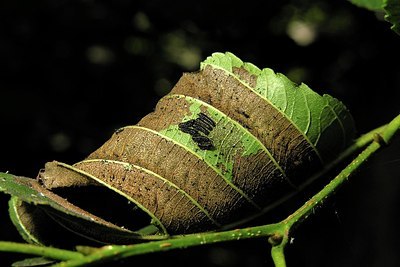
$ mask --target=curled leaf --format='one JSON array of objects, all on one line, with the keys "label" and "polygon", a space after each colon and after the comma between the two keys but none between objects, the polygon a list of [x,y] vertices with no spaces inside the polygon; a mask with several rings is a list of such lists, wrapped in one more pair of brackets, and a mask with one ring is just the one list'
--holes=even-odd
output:
[{"label": "curled leaf", "polygon": [[[117,226],[83,210],[64,199],[41,186],[36,180],[28,178],[15,176],[10,174],[0,173],[1,178],[1,183],[0,190],[12,196],[9,203],[9,208],[10,218],[23,238],[28,242],[38,244],[51,244],[56,236],[63,230],[67,229],[96,242],[107,243],[131,243],[135,240],[158,238],[155,236],[144,236],[140,233],[136,233],[124,228]],[[61,243],[65,245],[65,239]]]},{"label": "curled leaf", "polygon": [[[115,132],[107,142],[82,161],[71,165],[54,161],[46,164],[44,171],[39,173],[38,182],[31,188],[38,193],[44,193],[47,199],[44,204],[11,192],[26,202],[40,206],[46,205],[52,207],[52,212],[45,210],[50,217],[71,231],[96,239],[96,234],[81,228],[95,217],[96,227],[120,231],[132,238],[144,239],[144,234],[154,233],[154,229],[163,235],[190,233],[218,229],[259,213],[298,187],[351,143],[354,133],[353,121],[348,111],[340,101],[328,95],[320,96],[304,84],[296,85],[284,76],[269,69],[260,69],[249,63],[243,62],[231,53],[215,53],[202,62],[200,72],[184,74],[169,94],[159,101],[154,111],[146,116],[135,125],[124,127]],[[91,186],[104,187],[134,204],[150,225],[141,230],[133,229],[127,233],[85,211],[81,211],[48,193],[62,188],[77,189]],[[20,224],[25,225],[26,221],[20,220]],[[104,229],[99,232],[108,232]]]}]

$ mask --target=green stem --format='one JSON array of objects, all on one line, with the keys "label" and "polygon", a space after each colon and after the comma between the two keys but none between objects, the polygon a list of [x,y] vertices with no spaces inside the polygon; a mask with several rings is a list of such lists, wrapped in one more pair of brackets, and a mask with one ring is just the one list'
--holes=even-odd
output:
[{"label": "green stem", "polygon": [[281,244],[278,242],[272,246],[271,253],[273,259],[276,267],[284,267],[286,266],[284,254],[284,250],[289,238],[290,232],[297,224],[306,219],[309,215],[313,213],[313,210],[336,191],[349,177],[356,170],[363,165],[370,156],[383,146],[388,144],[400,128],[400,114],[387,125],[385,125],[373,130],[357,139],[354,144],[341,154],[338,159],[326,168],[328,169],[345,159],[363,147],[369,144],[362,152],[325,187],[297,210],[280,223],[282,225],[282,229],[281,233],[283,236]]},{"label": "green stem", "polygon": [[[285,230],[280,233],[284,235],[277,234],[275,236],[271,236],[269,239],[269,243],[270,242],[272,246],[271,251],[271,256],[276,267],[286,267],[286,262],[284,254],[284,249],[288,241],[289,235],[288,237],[287,231],[288,229]],[[281,223],[282,227],[283,226],[285,225]]]},{"label": "green stem", "polygon": [[280,231],[281,226],[278,224],[267,225],[233,230],[221,232],[204,233],[198,234],[193,234],[182,236],[177,236],[167,240],[150,242],[132,245],[111,245],[100,248],[95,252],[83,258],[75,259],[66,262],[62,262],[52,266],[55,267],[68,267],[87,266],[111,261],[138,255],[170,250],[217,243],[229,241],[249,239],[259,237],[267,237],[271,236],[275,233]]},{"label": "green stem", "polygon": [[272,210],[283,203],[295,196],[299,192],[300,192],[319,178],[325,175],[334,168],[347,159],[352,155],[364,148],[373,141],[376,134],[380,134],[388,126],[385,124],[364,134],[355,140],[353,144],[344,151],[333,161],[328,164],[320,171],[312,176],[299,186],[297,190],[290,193],[281,198],[270,205],[266,207],[260,212],[251,216],[249,216],[237,222],[223,226],[222,230],[232,229],[249,222]]},{"label": "green stem", "polygon": [[388,144],[397,131],[400,129],[400,114],[387,125],[379,128],[360,138],[356,146],[364,144],[372,138],[373,142],[371,143],[344,169],[327,185],[319,192],[315,195],[301,207],[283,221],[289,228],[300,222],[312,213],[314,209],[336,191],[349,177],[354,171],[364,164],[368,158],[384,145]]},{"label": "green stem", "polygon": [[346,158],[352,155],[357,151],[358,151],[363,148],[369,144],[374,140],[374,136],[377,134],[382,134],[382,133],[388,125],[389,124],[385,124],[366,133],[357,138],[351,146],[350,146],[343,152],[340,155],[334,162],[340,160],[340,158]]},{"label": "green stem", "polygon": [[271,256],[275,265],[275,267],[286,267],[286,262],[284,254],[284,246],[278,245],[280,246],[273,246],[271,250]]},{"label": "green stem", "polygon": [[326,165],[323,170],[313,176],[300,186],[299,191],[303,190],[306,187],[311,184],[317,179],[322,176],[326,174],[341,163],[354,154],[364,148],[372,142],[374,141],[375,134],[381,134],[383,130],[387,127],[387,123],[366,133],[362,135],[354,141],[352,145],[351,145],[345,150],[334,160]]},{"label": "green stem", "polygon": [[19,243],[14,242],[0,241],[0,251],[7,252],[21,253],[41,256],[57,260],[66,260],[79,259],[85,257],[81,253],[67,250],[54,248],[50,247],[45,247],[36,245]]}]

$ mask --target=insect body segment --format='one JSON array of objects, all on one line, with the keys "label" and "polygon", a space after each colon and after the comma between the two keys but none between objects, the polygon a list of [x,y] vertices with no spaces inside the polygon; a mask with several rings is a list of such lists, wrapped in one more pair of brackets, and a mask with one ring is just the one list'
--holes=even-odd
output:
[{"label": "insect body segment", "polygon": [[204,113],[200,113],[198,118],[194,119],[178,124],[179,129],[183,132],[191,135],[193,141],[197,144],[200,149],[205,150],[214,150],[215,148],[212,141],[208,136],[208,135],[213,129],[216,125],[216,123]]},{"label": "insect body segment", "polygon": [[[199,123],[198,125],[200,126],[204,126],[208,131],[211,131],[216,125],[216,123],[210,118],[205,114],[204,113],[200,113],[198,119],[197,119]],[[207,134],[210,132],[205,132],[203,133]]]}]

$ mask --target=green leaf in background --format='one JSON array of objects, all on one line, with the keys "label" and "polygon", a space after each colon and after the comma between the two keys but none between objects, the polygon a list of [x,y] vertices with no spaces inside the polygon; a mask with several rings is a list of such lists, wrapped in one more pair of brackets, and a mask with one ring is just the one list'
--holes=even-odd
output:
[{"label": "green leaf in background", "polygon": [[398,0],[386,0],[385,3],[384,10],[385,10],[387,14],[386,13],[385,19],[389,22],[393,24],[391,28],[394,31],[398,34],[400,35],[400,1]]},{"label": "green leaf in background", "polygon": [[383,8],[384,0],[350,0],[353,4],[358,6],[364,8],[368,9],[372,11],[382,10]]},{"label": "green leaf in background", "polygon": [[360,7],[368,9],[372,11],[384,11],[386,12],[385,16],[385,20],[386,20],[394,25],[391,26],[391,29],[400,35],[400,1],[398,0],[350,0],[352,3]]}]

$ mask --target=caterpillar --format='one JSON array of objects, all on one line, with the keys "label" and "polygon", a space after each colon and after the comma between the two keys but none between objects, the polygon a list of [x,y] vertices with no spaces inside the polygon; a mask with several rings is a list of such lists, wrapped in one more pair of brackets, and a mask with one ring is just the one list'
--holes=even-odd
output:
[{"label": "caterpillar", "polygon": [[115,132],[108,141],[85,159],[72,165],[55,161],[46,163],[44,170],[40,172],[37,178],[43,188],[50,190],[67,187],[72,188],[93,185],[104,185],[127,198],[147,216],[150,224],[156,227],[159,234],[183,234],[217,229],[261,212],[267,207],[287,194],[294,191],[309,177],[330,161],[351,142],[354,134],[354,127],[351,115],[342,103],[329,95],[319,95],[303,84],[295,85],[284,76],[269,69],[259,69],[250,63],[245,63],[231,53],[215,53],[202,62],[200,72],[184,74],[168,95],[160,99],[154,111],[143,118],[135,125],[123,127]]}]

